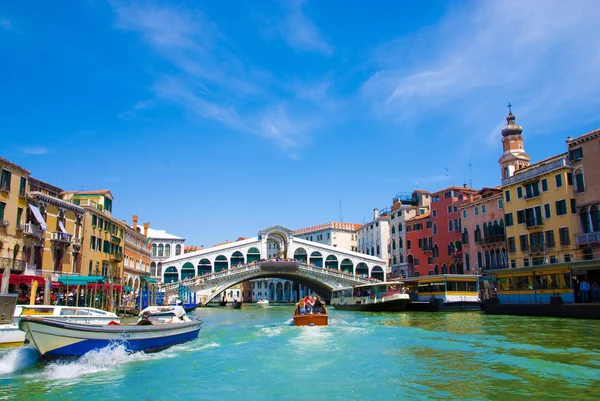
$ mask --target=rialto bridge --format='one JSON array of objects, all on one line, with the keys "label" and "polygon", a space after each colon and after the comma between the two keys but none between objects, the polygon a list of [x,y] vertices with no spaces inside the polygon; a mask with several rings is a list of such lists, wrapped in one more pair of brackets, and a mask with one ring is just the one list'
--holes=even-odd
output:
[{"label": "rialto bridge", "polygon": [[[163,274],[163,281],[166,285],[167,292],[183,284],[207,302],[220,292],[239,282],[263,277],[288,278],[302,284],[308,285],[321,295],[329,298],[331,289],[335,287],[364,283],[370,279],[385,280],[385,262],[379,258],[294,237],[292,230],[279,226],[274,226],[260,231],[256,237],[216,246],[177,256],[163,262],[163,266],[167,266]],[[278,253],[272,255],[268,254],[268,243],[275,244]],[[276,258],[280,261],[272,267],[265,262],[270,256],[271,261]],[[283,268],[282,261],[294,261]],[[281,267],[282,271],[278,271],[277,266]]]}]

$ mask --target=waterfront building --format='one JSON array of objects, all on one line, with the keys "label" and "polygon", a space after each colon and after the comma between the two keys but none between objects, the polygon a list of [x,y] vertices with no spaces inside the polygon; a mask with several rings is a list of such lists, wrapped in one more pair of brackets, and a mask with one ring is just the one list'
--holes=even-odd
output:
[{"label": "waterfront building", "polygon": [[411,193],[399,193],[393,199],[390,217],[390,246],[391,268],[391,277],[410,277],[414,276],[414,270],[412,265],[406,261],[407,252],[406,247],[406,221],[418,215],[422,215],[428,212],[430,208],[430,196],[429,192],[422,190],[416,190]]},{"label": "waterfront building", "polygon": [[413,268],[413,276],[416,277],[434,274],[433,257],[432,217],[430,212],[426,212],[424,215],[419,214],[407,220],[406,221],[406,243],[407,261]]},{"label": "waterfront building", "polygon": [[82,251],[83,225],[85,210],[80,206],[59,198],[63,190],[54,186],[31,177],[27,194],[28,206],[22,230],[25,247],[24,257],[28,264],[35,268],[37,275],[42,275],[50,281],[58,281],[61,275],[81,274],[82,268]]},{"label": "waterfront building", "polygon": [[163,265],[166,260],[174,256],[182,255],[185,247],[185,239],[168,233],[164,230],[155,230],[150,228],[150,223],[145,223],[149,226],[144,228],[147,232],[146,236],[151,239],[151,252],[150,275],[154,280],[162,283],[164,274],[166,273],[163,269]]},{"label": "waterfront building", "polygon": [[138,224],[138,216],[133,215],[132,218],[132,226],[126,225],[123,266],[124,274],[124,282],[127,291],[133,291],[138,290],[144,286],[144,282],[152,282],[156,281],[150,277],[151,249],[151,243],[147,235],[149,223],[143,223],[143,230]]},{"label": "waterfront building", "polygon": [[463,274],[464,270],[462,258],[462,231],[459,208],[462,203],[477,193],[478,191],[468,188],[465,183],[464,187],[452,186],[431,194],[431,209],[433,244],[434,274]]},{"label": "waterfront building", "polygon": [[575,138],[568,137],[567,142],[568,154],[573,170],[573,180],[575,199],[580,221],[580,230],[577,234],[576,242],[583,260],[600,259],[600,169],[599,165],[600,155],[600,128]]},{"label": "waterfront building", "polygon": [[91,191],[66,191],[62,193],[63,199],[84,209],[83,230],[81,245],[82,263],[81,274],[91,276],[104,276],[109,283],[116,284],[123,284],[123,251],[126,228],[126,224],[112,216],[112,209],[114,198],[109,190],[93,190]]},{"label": "waterfront building", "polygon": [[386,275],[391,273],[390,264],[390,251],[389,247],[390,239],[390,213],[388,208],[381,209],[381,213],[376,207],[373,211],[373,221],[365,224],[357,231],[358,236],[357,238],[358,252],[377,257],[385,261],[386,265]]},{"label": "waterfront building", "polygon": [[344,249],[356,252],[358,248],[357,242],[357,232],[363,225],[340,222],[331,222],[304,228],[294,231],[293,235],[297,237],[327,245]]},{"label": "waterfront building", "polygon": [[462,226],[462,236],[461,240],[463,252],[462,258],[465,274],[481,274],[487,270],[507,267],[507,256],[502,189],[498,188],[484,188],[474,195],[468,195],[467,199],[459,208],[461,217],[460,221]]},{"label": "waterfront building", "polygon": [[23,234],[21,228],[23,223],[27,206],[27,185],[30,175],[30,171],[3,158],[0,158],[0,267],[3,269],[9,268],[13,274],[23,274],[26,262],[23,258],[24,251],[28,252],[28,249],[24,249]]}]

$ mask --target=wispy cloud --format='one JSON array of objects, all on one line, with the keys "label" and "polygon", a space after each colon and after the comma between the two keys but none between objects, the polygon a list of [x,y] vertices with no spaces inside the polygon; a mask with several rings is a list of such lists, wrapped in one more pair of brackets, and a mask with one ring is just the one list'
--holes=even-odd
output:
[{"label": "wispy cloud", "polygon": [[[183,107],[193,117],[214,121],[232,130],[261,136],[288,150],[301,146],[307,133],[306,128],[316,126],[311,122],[316,119],[310,111],[318,103],[315,99],[303,98],[299,92],[290,91],[286,84],[281,83],[268,72],[257,67],[247,60],[226,35],[199,10],[177,7],[140,5],[128,3],[113,3],[118,16],[117,28],[139,32],[148,45],[176,67],[178,72],[161,75],[152,86],[156,99]],[[141,102],[131,110],[121,113],[120,117],[126,119],[133,117],[140,111],[157,104]],[[293,107],[286,106],[292,101]]]},{"label": "wispy cloud", "polygon": [[43,155],[48,153],[48,150],[44,147],[26,147],[21,149],[21,153],[29,155]]},{"label": "wispy cloud", "polygon": [[305,0],[293,0],[286,3],[286,13],[283,19],[278,25],[278,30],[288,44],[297,51],[306,51],[322,53],[328,55],[332,53],[333,47],[324,40],[320,31],[312,21],[308,18],[304,12]]},{"label": "wispy cloud", "polygon": [[600,49],[595,31],[596,22],[600,17],[600,3],[593,0],[571,3],[558,0],[547,0],[541,8],[539,2],[506,1],[470,2],[450,14],[438,25],[420,32],[415,36],[398,39],[379,48],[373,53],[372,65],[377,71],[362,85],[361,94],[373,104],[373,112],[382,118],[403,120],[431,118],[432,112],[439,116],[448,116],[448,121],[470,127],[476,139],[476,146],[486,142],[486,133],[502,124],[498,114],[509,100],[516,104],[516,116],[527,116],[528,121],[548,126],[563,119],[567,113],[573,118],[584,119],[600,109]]}]

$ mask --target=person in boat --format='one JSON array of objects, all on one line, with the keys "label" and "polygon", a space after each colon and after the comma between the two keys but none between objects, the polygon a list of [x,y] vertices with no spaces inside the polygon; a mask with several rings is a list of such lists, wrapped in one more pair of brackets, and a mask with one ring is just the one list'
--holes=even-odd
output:
[{"label": "person in boat", "polygon": [[314,313],[313,312],[314,302],[315,302],[312,296],[308,296],[308,298],[309,299],[305,300],[306,308],[306,312],[310,314]]},{"label": "person in boat", "polygon": [[183,321],[186,314],[184,307],[183,309],[183,304],[181,300],[177,300],[173,311],[175,315],[170,322],[174,322]]},{"label": "person in boat", "polygon": [[151,316],[150,312],[146,311],[141,314],[140,319],[137,324],[138,325],[142,326],[143,325],[150,325],[154,324],[150,321],[150,316]]},{"label": "person in boat", "polygon": [[313,313],[322,313],[324,304],[319,296],[317,296],[315,301],[314,302]]},{"label": "person in boat", "polygon": [[302,315],[306,314],[306,311],[304,299],[300,299],[300,300],[298,303],[298,312],[301,316]]}]

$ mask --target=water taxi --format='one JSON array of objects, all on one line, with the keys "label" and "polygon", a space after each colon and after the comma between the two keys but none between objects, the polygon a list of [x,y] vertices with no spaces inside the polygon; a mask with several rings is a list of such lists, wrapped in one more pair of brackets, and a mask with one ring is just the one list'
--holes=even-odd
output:
[{"label": "water taxi", "polygon": [[404,311],[407,304],[411,301],[409,295],[404,291],[402,282],[383,282],[375,284],[367,284],[333,290],[331,301],[331,305],[338,310],[363,311]]},{"label": "water taxi", "polygon": [[269,301],[265,299],[261,299],[256,302],[257,306],[259,306],[265,308],[269,307]]},{"label": "water taxi", "polygon": [[300,307],[296,306],[293,317],[294,326],[328,326],[328,312],[324,305],[319,313],[308,313],[300,314]]},{"label": "water taxi", "polygon": [[404,282],[410,295],[411,302],[407,308],[408,311],[443,311],[466,310],[481,310],[482,304],[479,294],[479,275],[473,275],[443,274],[402,279]]},{"label": "water taxi", "polygon": [[24,334],[18,327],[13,320],[13,315],[17,300],[17,294],[0,294],[0,346],[17,346],[23,344]]}]

